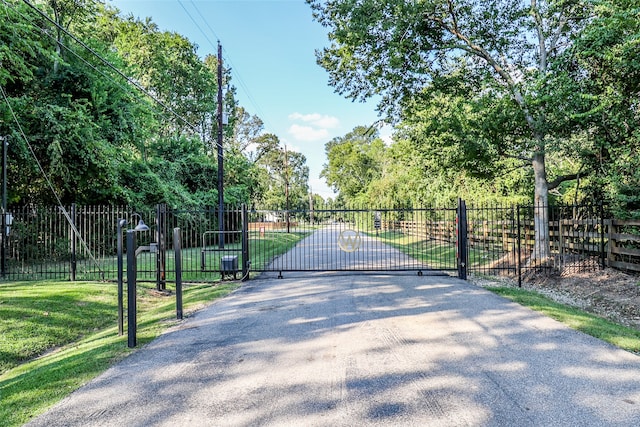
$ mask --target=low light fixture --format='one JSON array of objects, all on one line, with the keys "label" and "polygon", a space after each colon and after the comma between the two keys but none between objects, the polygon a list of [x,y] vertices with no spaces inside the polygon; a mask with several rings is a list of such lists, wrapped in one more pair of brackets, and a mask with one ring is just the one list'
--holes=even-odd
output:
[{"label": "low light fixture", "polygon": [[136,216],[139,218],[138,224],[135,226],[134,231],[138,232],[145,231],[149,231],[150,229],[148,225],[146,225],[142,219],[141,215],[137,213],[133,213],[131,216],[132,218]]}]

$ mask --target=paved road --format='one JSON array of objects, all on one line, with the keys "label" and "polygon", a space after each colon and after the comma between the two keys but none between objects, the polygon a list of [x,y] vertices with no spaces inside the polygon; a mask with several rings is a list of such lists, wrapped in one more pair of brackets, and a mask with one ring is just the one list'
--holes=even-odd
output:
[{"label": "paved road", "polygon": [[[349,223],[337,223],[319,229],[299,242],[292,250],[276,258],[270,265],[268,269],[273,271],[288,270],[304,270],[309,271],[334,270],[357,270],[361,271],[376,270],[392,271],[411,270],[431,270],[428,266],[390,246],[361,232],[356,233]],[[416,253],[422,249],[435,247],[437,242],[425,242],[423,247],[418,246],[413,248]],[[340,242],[345,250],[340,249]]]},{"label": "paved road", "polygon": [[640,358],[569,329],[554,321],[455,278],[409,275],[288,273],[284,280],[266,278],[250,281],[239,290],[196,314],[80,389],[28,426],[368,426],[640,426]]}]

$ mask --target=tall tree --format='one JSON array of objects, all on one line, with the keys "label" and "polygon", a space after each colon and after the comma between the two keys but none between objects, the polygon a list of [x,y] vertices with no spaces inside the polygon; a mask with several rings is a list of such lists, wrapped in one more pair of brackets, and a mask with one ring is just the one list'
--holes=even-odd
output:
[{"label": "tall tree", "polygon": [[[55,47],[57,55],[62,58],[66,57],[65,42],[68,38],[66,34],[73,24],[78,21],[82,22],[95,13],[98,8],[99,0],[37,0],[34,4],[44,7],[46,12],[50,13],[50,17],[54,24],[52,29],[55,36]],[[59,68],[60,62],[56,60],[53,66],[53,71],[57,72]]]},{"label": "tall tree", "polygon": [[363,202],[362,197],[367,191],[369,184],[381,174],[384,144],[378,136],[377,131],[372,131],[366,127],[358,126],[344,136],[335,138],[325,144],[325,149],[327,161],[321,172],[321,177],[325,178],[326,182],[348,200],[360,199],[359,202]]},{"label": "tall tree", "polygon": [[143,21],[130,16],[120,22],[113,44],[128,66],[128,72],[146,89],[162,102],[163,106],[157,109],[163,111],[161,133],[166,136],[183,133],[189,135],[198,134],[204,139],[210,139],[215,132],[212,128],[212,121],[215,116],[217,87],[215,70],[216,66],[215,58],[207,57],[203,62],[197,55],[197,47],[185,37],[175,33],[163,31],[149,18]]},{"label": "tall tree", "polygon": [[260,158],[256,164],[263,168],[266,173],[264,176],[269,179],[260,201],[267,209],[305,209],[308,205],[308,183],[309,169],[306,163],[306,158],[303,154],[289,150],[285,147],[280,147],[278,138],[270,133],[264,136],[265,147],[269,147]]},{"label": "tall tree", "polygon": [[608,199],[617,216],[629,216],[640,217],[640,160],[637,155],[640,150],[640,110],[637,105],[640,94],[640,46],[638,39],[640,32],[640,2],[636,0],[602,0],[597,3],[594,18],[580,35],[576,37],[572,48],[566,52],[558,66],[556,82],[552,87],[559,94],[554,98],[548,98],[560,103],[558,107],[575,113],[562,117],[562,128],[571,130],[579,138],[588,139],[589,144],[585,144],[581,153],[586,169],[595,172],[586,185],[587,196]]},{"label": "tall tree", "polygon": [[[382,94],[380,109],[391,116],[396,116],[404,104],[438,77],[458,74],[461,79],[478,82],[470,96],[489,92],[496,98],[509,99],[516,108],[526,134],[517,139],[509,138],[519,156],[528,159],[533,169],[535,180],[535,203],[540,206],[547,206],[549,186],[546,159],[550,146],[546,106],[538,94],[549,78],[553,62],[570,44],[571,37],[583,27],[588,10],[586,1],[534,0],[519,2],[496,0],[487,2],[442,0],[406,1],[402,0],[307,0],[313,9],[315,18],[329,29],[331,45],[318,54],[318,62],[330,73],[330,83],[341,93],[355,99],[364,99],[377,94]],[[549,256],[548,211],[542,207],[535,212],[536,254],[542,258]],[[554,184],[574,176],[553,178]]]}]

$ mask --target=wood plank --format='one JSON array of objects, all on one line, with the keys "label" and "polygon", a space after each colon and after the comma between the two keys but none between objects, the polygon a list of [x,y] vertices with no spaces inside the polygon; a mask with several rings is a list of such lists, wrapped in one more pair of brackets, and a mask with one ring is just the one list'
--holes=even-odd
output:
[{"label": "wood plank", "polygon": [[627,262],[614,261],[608,260],[608,266],[611,267],[618,269],[625,270],[640,272],[640,264],[629,263]]},{"label": "wood plank", "polygon": [[625,220],[613,219],[612,222],[614,226],[640,226],[640,220]]},{"label": "wood plank", "polygon": [[640,249],[627,248],[621,247],[617,246],[619,247],[612,248],[611,252],[614,254],[625,255],[640,258]]},{"label": "wood plank", "polygon": [[623,241],[640,242],[640,235],[631,234],[623,233],[611,233],[610,235],[612,240],[619,241]]}]

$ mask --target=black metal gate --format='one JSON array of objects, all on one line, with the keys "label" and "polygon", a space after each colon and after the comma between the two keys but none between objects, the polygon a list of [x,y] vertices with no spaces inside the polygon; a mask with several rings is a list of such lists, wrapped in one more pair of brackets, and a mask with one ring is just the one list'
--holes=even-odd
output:
[{"label": "black metal gate", "polygon": [[456,271],[458,267],[456,244],[456,209],[349,209],[345,210],[286,211],[254,210],[249,213],[249,246],[252,257],[251,271],[282,273],[296,271],[350,271],[371,272],[414,271],[420,274]]},{"label": "black metal gate", "polygon": [[[158,289],[175,280],[176,270],[172,236],[177,228],[181,237],[181,271],[184,282],[216,282],[223,276],[246,278],[249,271],[258,272],[323,271],[413,271],[419,273],[451,272],[465,279],[467,272],[522,278],[530,273],[588,271],[604,267],[609,257],[621,252],[613,240],[617,235],[611,221],[605,219],[602,206],[565,206],[543,207],[519,206],[467,207],[461,199],[455,208],[314,210],[289,211],[247,210],[246,206],[225,209],[222,216],[216,209],[172,209],[162,204],[151,210],[134,212],[128,207],[99,206],[71,207],[64,212],[58,207],[16,207],[12,209],[12,226],[0,234],[5,256],[0,280],[116,280],[118,273],[117,237],[143,220],[150,228],[137,234],[137,245],[150,249],[139,254],[137,268],[138,280],[156,282]],[[545,257],[535,252],[534,214],[537,209],[546,209],[548,213],[549,254]]]}]

